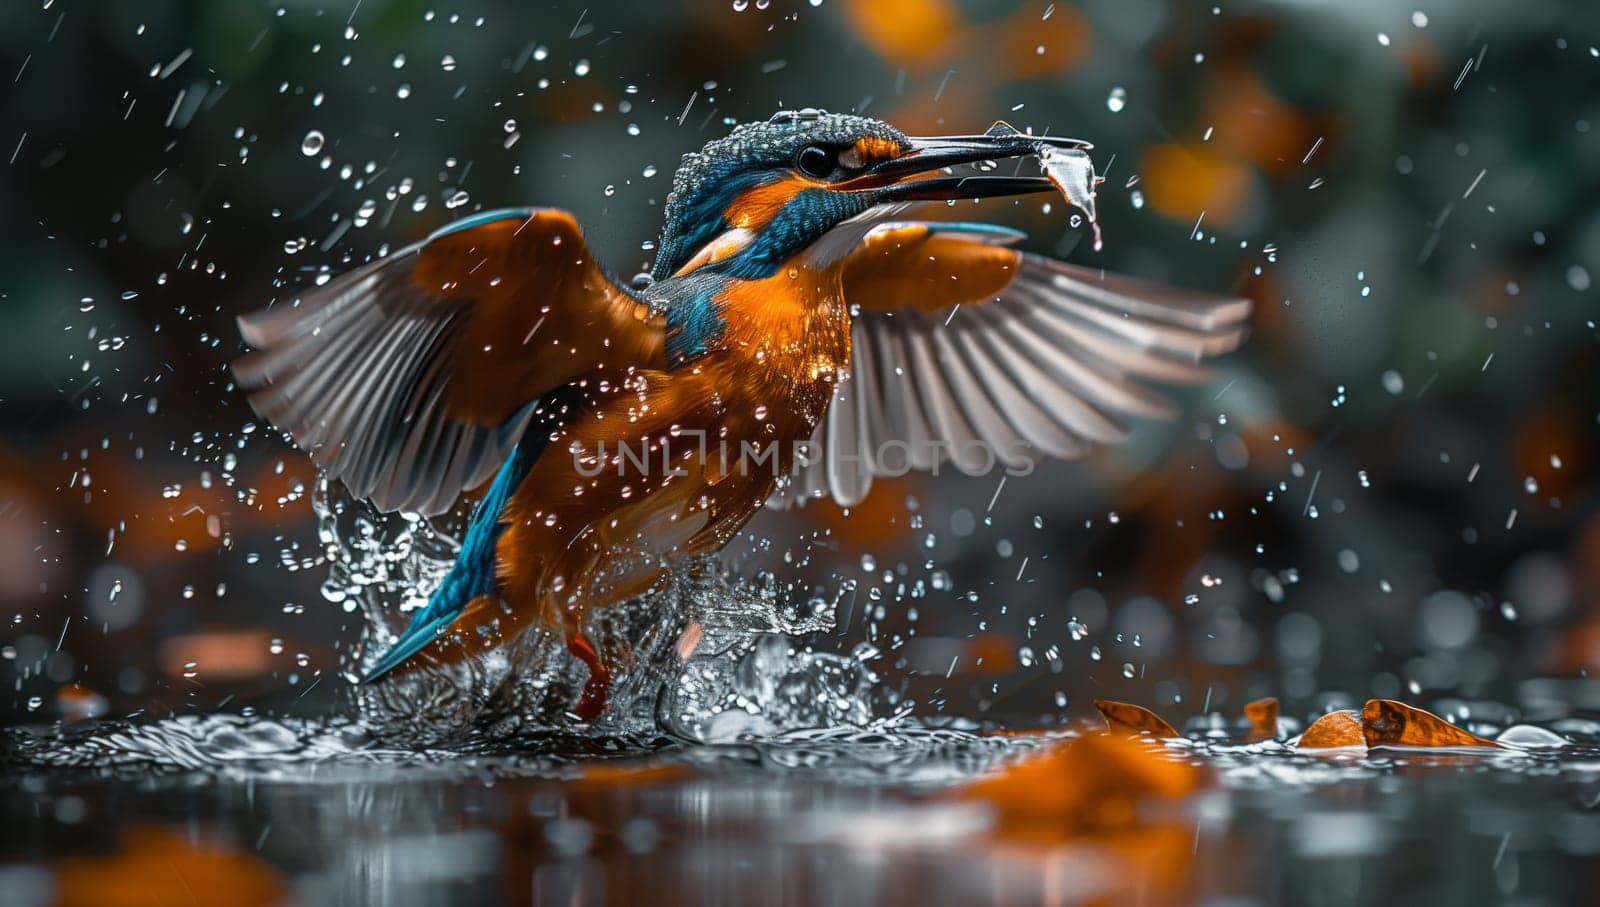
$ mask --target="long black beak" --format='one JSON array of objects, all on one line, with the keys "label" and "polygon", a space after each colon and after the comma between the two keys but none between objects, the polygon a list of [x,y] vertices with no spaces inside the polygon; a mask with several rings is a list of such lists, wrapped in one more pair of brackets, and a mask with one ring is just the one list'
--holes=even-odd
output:
[{"label": "long black beak", "polygon": [[1003,123],[998,123],[985,134],[915,138],[910,139],[911,149],[900,156],[877,163],[842,188],[857,188],[874,191],[881,202],[960,199],[1005,196],[1055,190],[1053,184],[1042,176],[950,175],[918,179],[907,178],[959,166],[1035,154],[1045,147],[1088,150],[1092,145],[1077,139],[1026,135]]}]

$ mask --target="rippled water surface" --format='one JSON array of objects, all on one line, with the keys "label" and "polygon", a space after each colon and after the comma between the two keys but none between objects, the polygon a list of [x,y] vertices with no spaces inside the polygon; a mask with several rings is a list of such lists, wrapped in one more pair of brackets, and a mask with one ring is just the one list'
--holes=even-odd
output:
[{"label": "rippled water surface", "polygon": [[[850,591],[806,599],[700,565],[678,571],[670,585],[606,615],[585,633],[631,653],[602,721],[583,727],[569,714],[582,674],[558,640],[530,634],[477,660],[350,691],[344,717],[271,717],[253,712],[16,727],[2,731],[0,898],[5,904],[203,903],[860,904],[1140,904],[1583,903],[1600,867],[1600,725],[1573,717],[1507,729],[1518,709],[1456,702],[1449,711],[1474,730],[1518,746],[1486,751],[1296,751],[1289,719],[1278,739],[1247,743],[1241,722],[1218,714],[1189,720],[1184,739],[1132,743],[1084,724],[1020,732],[1014,723],[930,718],[873,672],[877,649],[864,642],[847,654],[815,645]],[[425,523],[378,515],[321,487],[317,496],[331,601],[364,618],[367,635],[343,673],[348,681],[386,642],[451,560],[453,541]]]},{"label": "rippled water surface", "polygon": [[[1223,738],[1147,744],[1164,760],[1200,765],[1213,784],[1140,830],[1132,845],[1161,859],[1142,865],[1151,878],[1104,879],[1105,836],[1032,839],[1008,834],[996,803],[967,795],[972,778],[1001,776],[1011,766],[1080,731],[1016,736],[898,722],[705,744],[658,737],[591,737],[571,733],[459,740],[432,748],[403,747],[352,721],[280,721],[217,715],[143,724],[111,723],[9,733],[9,765],[0,795],[5,832],[0,875],[9,903],[50,903],[60,892],[111,890],[134,876],[158,887],[163,873],[176,873],[181,886],[209,885],[195,903],[838,903],[1073,903],[1100,897],[1100,903],[1582,903],[1600,862],[1600,749],[1590,745],[1491,753],[1379,751],[1308,756],[1278,742],[1235,744]],[[1158,875],[1174,860],[1181,882],[1168,888]]]}]

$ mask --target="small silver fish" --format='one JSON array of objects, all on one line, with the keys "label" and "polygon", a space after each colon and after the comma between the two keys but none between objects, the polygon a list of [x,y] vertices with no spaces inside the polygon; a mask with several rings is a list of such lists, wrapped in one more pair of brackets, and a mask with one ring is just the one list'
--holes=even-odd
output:
[{"label": "small silver fish", "polygon": [[1093,231],[1095,251],[1102,249],[1103,239],[1096,212],[1096,187],[1101,180],[1095,175],[1094,165],[1087,152],[1078,148],[1063,148],[1041,144],[1036,153],[1042,172],[1070,203],[1084,213]]},{"label": "small silver fish", "polygon": [[[1099,251],[1103,245],[1103,239],[1096,212],[1096,188],[1102,181],[1096,174],[1088,152],[1093,146],[1089,143],[1078,139],[1050,136],[1038,136],[1035,148],[1035,156],[1044,174],[1069,203],[1083,212],[1093,232],[1095,250]],[[990,136],[1021,135],[1020,131],[1004,121],[997,121],[985,134]]]}]

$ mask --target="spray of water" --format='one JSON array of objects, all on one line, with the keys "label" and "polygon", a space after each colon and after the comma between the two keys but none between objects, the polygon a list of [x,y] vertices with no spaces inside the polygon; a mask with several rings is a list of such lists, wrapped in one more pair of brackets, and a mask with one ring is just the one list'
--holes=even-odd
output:
[{"label": "spray of water", "polygon": [[[692,559],[677,564],[664,583],[642,597],[589,614],[583,632],[601,651],[628,653],[613,683],[611,705],[594,730],[613,735],[667,734],[702,741],[840,725],[864,726],[893,705],[873,674],[859,658],[811,650],[799,638],[833,629],[836,599],[789,600],[769,575],[739,580],[727,574],[715,559]],[[428,663],[357,691],[360,714],[369,723],[421,739],[473,730],[497,737],[568,726],[587,672],[559,634],[535,625],[513,640],[453,666]],[[387,648],[453,561],[458,544],[451,534],[411,514],[383,514],[322,480],[313,499],[330,572],[324,596],[364,617],[364,637],[344,676],[353,679]]]}]

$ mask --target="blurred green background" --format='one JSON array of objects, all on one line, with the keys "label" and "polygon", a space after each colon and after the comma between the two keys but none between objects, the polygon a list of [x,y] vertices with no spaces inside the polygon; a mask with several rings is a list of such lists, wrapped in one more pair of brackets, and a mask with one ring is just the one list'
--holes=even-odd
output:
[{"label": "blurred green background", "polygon": [[[979,132],[995,119],[1096,142],[1106,249],[1093,252],[1059,200],[987,203],[983,214],[1030,231],[1029,247],[1075,261],[1257,300],[1253,337],[1168,425],[1141,425],[1131,444],[999,486],[996,478],[885,481],[848,517],[827,504],[758,519],[732,559],[805,584],[860,583],[847,625],[821,645],[876,644],[874,667],[924,711],[1050,722],[1106,695],[1187,714],[1277,694],[1292,714],[1375,693],[1468,707],[1490,699],[1538,715],[1600,704],[1586,671],[1600,659],[1600,520],[1596,520],[1596,277],[1600,277],[1600,6],[1537,0],[971,2],[936,0],[479,3],[18,0],[0,8],[0,614],[0,705],[9,720],[265,706],[321,712],[340,703],[339,655],[360,629],[355,616],[324,600],[307,461],[255,420],[223,367],[241,348],[231,319],[480,208],[539,203],[573,210],[603,262],[623,276],[645,268],[678,156],[780,106],[815,106],[878,115],[911,132]],[[828,534],[808,568],[784,563],[820,531]]]}]

